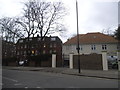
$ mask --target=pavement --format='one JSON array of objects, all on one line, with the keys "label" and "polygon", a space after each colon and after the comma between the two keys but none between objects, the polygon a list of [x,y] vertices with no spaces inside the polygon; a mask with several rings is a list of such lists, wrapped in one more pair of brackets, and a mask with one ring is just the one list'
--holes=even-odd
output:
[{"label": "pavement", "polygon": [[81,73],[78,73],[78,69],[63,68],[62,67],[60,68],[56,67],[58,68],[44,67],[22,67],[24,66],[18,67],[4,66],[1,68],[4,69],[16,70],[29,71],[38,71],[45,72],[58,73],[70,75],[82,76],[91,77],[101,78],[114,79],[119,79],[118,75],[119,77],[119,73],[118,70],[113,70],[115,69],[106,71],[100,70],[83,70],[82,68]]}]

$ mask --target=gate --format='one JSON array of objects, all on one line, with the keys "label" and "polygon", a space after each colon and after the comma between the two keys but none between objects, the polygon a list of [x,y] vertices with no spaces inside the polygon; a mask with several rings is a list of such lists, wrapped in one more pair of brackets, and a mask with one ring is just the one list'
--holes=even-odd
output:
[{"label": "gate", "polygon": [[63,67],[69,67],[69,55],[62,54],[64,55],[62,55],[63,63]]}]

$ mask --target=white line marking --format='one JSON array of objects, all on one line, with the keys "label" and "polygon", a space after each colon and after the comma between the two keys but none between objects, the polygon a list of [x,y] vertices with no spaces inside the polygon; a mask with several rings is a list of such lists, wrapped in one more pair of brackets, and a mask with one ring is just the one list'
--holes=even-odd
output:
[{"label": "white line marking", "polygon": [[27,88],[29,87],[24,87]]},{"label": "white line marking", "polygon": [[38,88],[42,88],[40,87],[35,87]]},{"label": "white line marking", "polygon": [[9,80],[10,80],[14,82],[18,82],[18,81],[10,78],[4,77],[2,78]]}]

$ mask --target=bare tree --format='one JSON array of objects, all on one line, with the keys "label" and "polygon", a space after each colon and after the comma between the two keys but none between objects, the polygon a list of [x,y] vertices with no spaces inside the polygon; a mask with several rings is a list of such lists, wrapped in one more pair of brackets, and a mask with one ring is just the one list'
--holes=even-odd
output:
[{"label": "bare tree", "polygon": [[116,37],[116,39],[120,40],[120,26],[118,26],[117,31],[116,29],[114,33]]},{"label": "bare tree", "polygon": [[20,24],[23,28],[23,31],[26,32],[27,37],[30,38],[32,34],[34,37],[35,33],[38,33],[33,31],[35,31],[35,24],[34,26],[35,22],[34,11],[34,2],[30,2],[30,1],[26,3],[24,3],[25,7],[26,8],[23,8],[24,13],[22,14],[24,14],[20,19],[19,17],[16,21],[16,23]]},{"label": "bare tree", "polygon": [[62,18],[66,13],[65,14],[65,9],[63,5],[63,3],[59,2],[52,3],[50,2],[36,2],[36,11],[37,13],[35,15],[36,18],[35,18],[38,25],[37,27],[38,27],[41,38],[43,38],[48,34],[50,34],[56,32],[61,32],[63,30],[63,26],[65,25],[60,24],[60,21]]},{"label": "bare tree", "polygon": [[113,36],[114,35],[114,31],[109,27],[110,28],[105,29],[104,28],[101,32],[110,36]]},{"label": "bare tree", "polygon": [[30,37],[34,37],[34,36],[39,34],[42,40],[46,35],[47,35],[57,32],[62,32],[66,30],[63,24],[60,24],[63,22],[61,21],[64,15],[66,15],[65,9],[63,5],[63,3],[59,2],[47,2],[43,1],[29,0],[28,2],[24,3],[25,7],[24,8],[24,15],[20,21],[20,18],[17,22],[23,26],[24,28],[24,30],[27,34],[28,39]]},{"label": "bare tree", "polygon": [[24,37],[24,36],[21,31],[20,28],[17,27],[21,27],[16,24],[14,19],[13,18],[5,17],[3,18],[1,18],[0,21],[0,26],[1,30],[0,31],[2,34],[2,39],[9,42],[14,42],[18,39]]}]

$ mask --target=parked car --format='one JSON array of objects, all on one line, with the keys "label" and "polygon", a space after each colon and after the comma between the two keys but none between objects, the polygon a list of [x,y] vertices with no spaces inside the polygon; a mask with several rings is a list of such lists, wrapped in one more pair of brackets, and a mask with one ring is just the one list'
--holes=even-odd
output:
[{"label": "parked car", "polygon": [[19,65],[22,66],[24,65],[24,61],[19,61]]},{"label": "parked car", "polygon": [[117,56],[107,56],[108,64],[109,69],[118,69],[118,65]]},{"label": "parked car", "polygon": [[118,61],[114,62],[112,64],[112,69],[118,69]]}]

